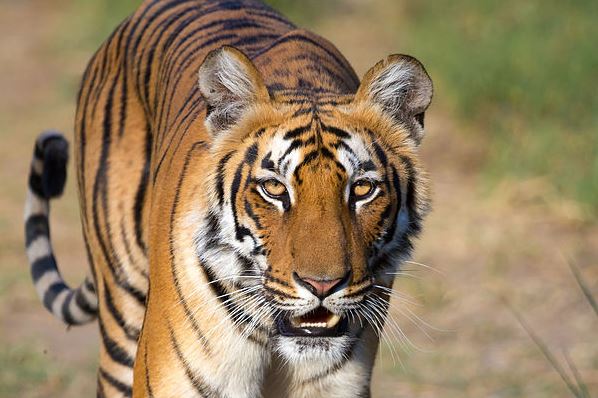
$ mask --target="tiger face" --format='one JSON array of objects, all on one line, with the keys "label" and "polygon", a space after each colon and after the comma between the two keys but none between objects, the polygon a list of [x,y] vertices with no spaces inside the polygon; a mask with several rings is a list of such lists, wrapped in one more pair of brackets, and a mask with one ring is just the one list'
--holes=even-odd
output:
[{"label": "tiger face", "polygon": [[273,349],[292,362],[327,359],[340,360],[358,339],[366,326],[382,327],[387,308],[393,272],[410,253],[412,237],[417,234],[428,206],[427,183],[416,156],[416,149],[423,134],[423,114],[431,99],[431,81],[419,62],[408,56],[391,56],[368,71],[356,95],[313,94],[271,95],[261,75],[244,55],[235,49],[226,47],[209,55],[199,73],[200,90],[208,102],[206,125],[213,137],[211,161],[205,186],[205,201],[195,231],[196,253],[215,281],[226,283],[234,291],[229,298],[251,314],[250,328],[260,325],[268,331]]}]

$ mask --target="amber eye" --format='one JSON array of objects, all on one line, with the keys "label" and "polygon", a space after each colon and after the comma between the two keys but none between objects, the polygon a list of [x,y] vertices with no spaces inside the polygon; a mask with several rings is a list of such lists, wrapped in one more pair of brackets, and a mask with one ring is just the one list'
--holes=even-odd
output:
[{"label": "amber eye", "polygon": [[262,188],[267,195],[273,198],[280,198],[284,196],[287,192],[285,185],[275,179],[269,179],[261,183]]},{"label": "amber eye", "polygon": [[351,193],[353,197],[357,200],[362,200],[366,198],[372,194],[375,190],[375,185],[372,181],[366,180],[361,180],[354,183],[351,188]]}]

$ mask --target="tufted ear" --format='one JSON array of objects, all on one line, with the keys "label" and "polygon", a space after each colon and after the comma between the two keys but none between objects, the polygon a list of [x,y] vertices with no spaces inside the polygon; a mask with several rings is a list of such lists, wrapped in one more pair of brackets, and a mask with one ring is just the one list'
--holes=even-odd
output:
[{"label": "tufted ear", "polygon": [[255,103],[270,100],[269,94],[262,77],[249,58],[240,51],[232,47],[224,46],[209,53],[199,69],[199,89],[207,103],[207,109],[206,126],[211,133],[215,135],[228,128],[238,120],[248,108]]},{"label": "tufted ear", "polygon": [[418,145],[423,137],[423,125],[424,113],[431,101],[433,92],[432,82],[423,65],[416,59],[407,55],[398,54],[389,56],[385,59],[379,62],[366,73],[356,94],[355,101],[368,101],[377,105],[394,121],[408,125],[415,141]]}]

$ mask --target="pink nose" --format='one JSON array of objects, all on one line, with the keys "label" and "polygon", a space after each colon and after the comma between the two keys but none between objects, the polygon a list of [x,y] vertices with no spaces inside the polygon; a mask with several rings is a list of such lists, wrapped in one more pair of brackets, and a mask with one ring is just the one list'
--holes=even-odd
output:
[{"label": "pink nose", "polygon": [[345,278],[332,279],[332,280],[317,279],[306,277],[302,278],[296,274],[296,280],[303,286],[309,290],[318,297],[323,298],[329,295],[331,290],[342,282]]}]

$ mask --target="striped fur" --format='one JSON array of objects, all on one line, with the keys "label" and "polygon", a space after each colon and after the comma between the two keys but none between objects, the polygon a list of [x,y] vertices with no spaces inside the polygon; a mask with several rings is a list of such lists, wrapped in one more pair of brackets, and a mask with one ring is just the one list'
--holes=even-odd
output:
[{"label": "striped fur", "polygon": [[[433,86],[421,63],[406,55],[393,55],[374,66],[360,82],[349,64],[332,44],[312,33],[298,28],[258,0],[145,0],[138,10],[121,24],[95,54],[84,75],[78,101],[74,148],[83,228],[93,279],[72,291],[61,280],[51,251],[48,224],[48,200],[59,195],[64,184],[67,146],[61,135],[43,134],[36,143],[26,215],[27,250],[37,291],[49,310],[69,324],[89,322],[97,312],[101,337],[98,397],[367,397],[381,327],[385,322],[393,273],[409,255],[428,208],[427,180],[417,158],[417,147],[423,135],[423,114],[431,100]],[[283,332],[281,324],[323,309],[342,318],[347,329],[335,337],[303,337]],[[274,180],[285,192],[278,196],[268,193],[265,183]],[[371,187],[363,197],[354,192],[359,183]],[[324,294],[318,286],[335,286]]]},{"label": "striped fur", "polygon": [[75,289],[69,288],[62,278],[57,268],[50,240],[49,219],[49,200],[60,195],[64,188],[68,155],[68,145],[65,139],[60,134],[53,132],[46,132],[40,136],[36,142],[30,170],[29,185],[25,209],[25,241],[28,260],[31,265],[31,274],[38,295],[47,309],[57,317],[69,325],[77,325],[86,323],[95,319],[97,314],[97,298],[94,285],[90,278],[86,278],[83,284]]}]

